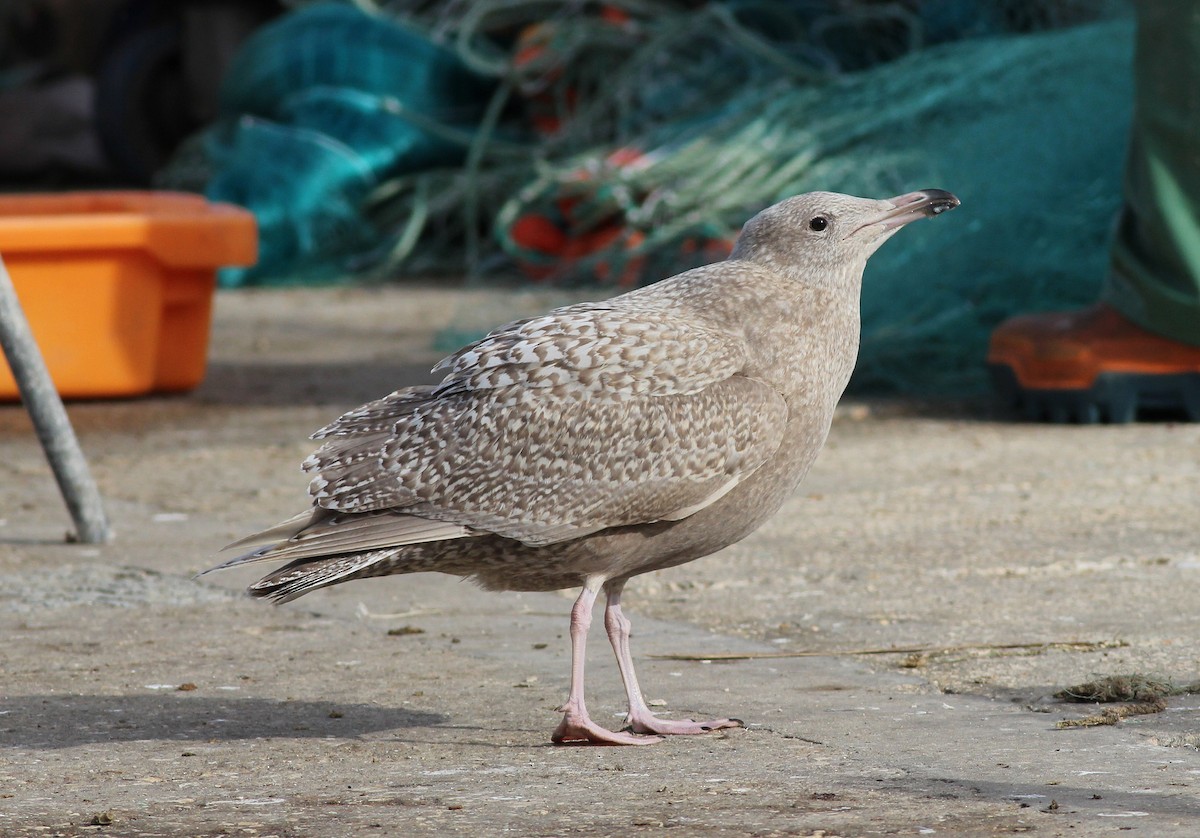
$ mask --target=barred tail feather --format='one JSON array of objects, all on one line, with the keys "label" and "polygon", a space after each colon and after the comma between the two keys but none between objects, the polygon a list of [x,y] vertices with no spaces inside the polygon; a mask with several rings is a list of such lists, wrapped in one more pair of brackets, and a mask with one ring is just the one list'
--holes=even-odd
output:
[{"label": "barred tail feather", "polygon": [[249,586],[248,592],[252,597],[270,599],[280,604],[291,601],[314,590],[332,585],[353,577],[371,566],[396,554],[397,549],[376,551],[350,556],[342,556],[320,559],[298,559],[276,570]]}]

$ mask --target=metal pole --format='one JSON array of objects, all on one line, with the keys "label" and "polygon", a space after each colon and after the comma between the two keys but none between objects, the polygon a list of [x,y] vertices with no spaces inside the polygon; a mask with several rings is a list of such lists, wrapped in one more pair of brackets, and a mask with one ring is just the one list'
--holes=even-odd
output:
[{"label": "metal pole", "polygon": [[0,258],[0,346],[3,350],[37,434],[78,532],[79,540],[85,543],[102,543],[108,541],[111,534],[100,496],[61,400],[53,384],[22,310],[9,274]]}]

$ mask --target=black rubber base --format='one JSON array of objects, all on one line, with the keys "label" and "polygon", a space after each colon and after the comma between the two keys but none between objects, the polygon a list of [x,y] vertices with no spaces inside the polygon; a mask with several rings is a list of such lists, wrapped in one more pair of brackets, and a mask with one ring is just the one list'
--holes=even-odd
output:
[{"label": "black rubber base", "polygon": [[1094,424],[1102,422],[1121,424],[1136,421],[1138,416],[1200,422],[1200,373],[1161,374],[1101,373],[1090,388],[1083,390],[1059,390],[1026,388],[1020,385],[1012,368],[1002,364],[988,364],[995,391],[1005,403],[1022,412],[1028,420],[1056,423]]}]

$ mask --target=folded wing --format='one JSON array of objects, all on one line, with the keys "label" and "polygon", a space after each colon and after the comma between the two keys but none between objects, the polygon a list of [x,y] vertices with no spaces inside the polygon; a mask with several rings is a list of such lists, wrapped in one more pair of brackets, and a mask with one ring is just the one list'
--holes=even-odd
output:
[{"label": "folded wing", "polygon": [[338,513],[361,513],[391,510],[539,545],[570,539],[610,527],[686,517],[724,494],[768,460],[778,448],[788,409],[779,394],[767,385],[739,373],[746,361],[740,339],[695,320],[668,320],[651,309],[615,309],[605,304],[584,304],[504,327],[441,363],[450,372],[439,386],[406,389],[347,414],[317,434],[326,444],[306,461],[316,505]]}]

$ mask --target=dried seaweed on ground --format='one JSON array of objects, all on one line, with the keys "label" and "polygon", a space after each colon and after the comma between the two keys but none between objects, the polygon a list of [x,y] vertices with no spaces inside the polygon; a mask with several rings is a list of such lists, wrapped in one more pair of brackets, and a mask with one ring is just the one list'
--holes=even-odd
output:
[{"label": "dried seaweed on ground", "polygon": [[1129,701],[1152,702],[1164,697],[1200,692],[1200,682],[1180,685],[1148,676],[1134,673],[1127,675],[1114,675],[1066,688],[1055,693],[1054,697],[1067,701],[1080,702],[1112,702]]},{"label": "dried seaweed on ground", "polygon": [[1114,725],[1126,717],[1138,715],[1148,715],[1164,711],[1167,706],[1166,698],[1159,698],[1153,701],[1122,704],[1112,707],[1105,708],[1099,713],[1076,719],[1069,719],[1060,721],[1056,724],[1056,728],[1061,729]]},{"label": "dried seaweed on ground", "polygon": [[1134,673],[1127,675],[1115,675],[1070,687],[1057,692],[1053,695],[1063,701],[1108,703],[1113,702],[1126,702],[1113,707],[1106,707],[1099,712],[1082,718],[1062,720],[1055,725],[1059,729],[1113,725],[1125,718],[1137,715],[1147,715],[1162,712],[1167,708],[1167,697],[1200,692],[1200,682],[1185,684],[1174,684],[1168,681]]}]

